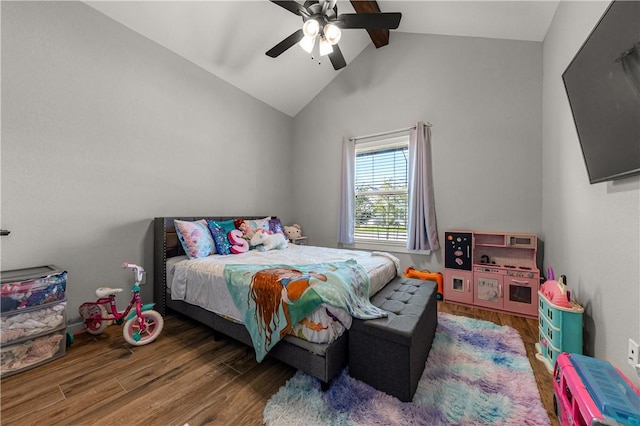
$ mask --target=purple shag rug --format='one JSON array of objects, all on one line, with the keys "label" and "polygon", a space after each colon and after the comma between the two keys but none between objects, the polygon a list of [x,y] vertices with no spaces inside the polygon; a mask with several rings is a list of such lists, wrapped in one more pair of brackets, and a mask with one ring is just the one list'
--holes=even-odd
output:
[{"label": "purple shag rug", "polygon": [[265,425],[430,425],[550,425],[550,420],[541,402],[533,373],[522,341],[517,331],[507,326],[498,326],[491,322],[447,314],[439,313],[436,334],[425,368],[412,402],[405,403],[349,376],[347,369],[334,379],[325,393],[321,391],[320,381],[299,371],[269,399],[262,414]]}]

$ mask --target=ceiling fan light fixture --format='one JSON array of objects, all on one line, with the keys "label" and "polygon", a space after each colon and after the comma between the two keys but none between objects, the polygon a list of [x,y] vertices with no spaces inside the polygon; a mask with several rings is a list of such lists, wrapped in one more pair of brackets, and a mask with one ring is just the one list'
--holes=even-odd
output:
[{"label": "ceiling fan light fixture", "polygon": [[304,23],[303,28],[303,32],[305,36],[305,37],[309,37],[314,38],[318,35],[320,28],[320,26],[317,20],[313,19],[309,19]]},{"label": "ceiling fan light fixture", "polygon": [[312,59],[319,59],[319,56],[328,56],[334,70],[340,70],[346,66],[346,62],[338,43],[340,42],[342,29],[366,29],[377,48],[388,44],[389,38],[388,34],[390,29],[398,29],[402,15],[398,12],[390,13],[379,12],[376,1],[351,1],[356,13],[338,14],[337,0],[307,0],[303,3],[299,0],[271,0],[269,1],[303,19],[303,26],[291,34],[265,53],[269,57],[276,58],[297,43],[307,52],[311,54]]},{"label": "ceiling fan light fixture", "polygon": [[319,51],[321,56],[325,56],[333,52],[333,48],[331,44],[329,43],[325,37],[326,36],[321,36],[319,46]]},{"label": "ceiling fan light fixture", "polygon": [[304,36],[300,42],[299,43],[300,47],[308,53],[310,54],[313,50],[313,48],[315,44],[316,37]]},{"label": "ceiling fan light fixture", "polygon": [[340,41],[341,37],[341,32],[340,28],[333,24],[329,23],[324,26],[323,32],[326,39],[330,45],[335,45]]}]

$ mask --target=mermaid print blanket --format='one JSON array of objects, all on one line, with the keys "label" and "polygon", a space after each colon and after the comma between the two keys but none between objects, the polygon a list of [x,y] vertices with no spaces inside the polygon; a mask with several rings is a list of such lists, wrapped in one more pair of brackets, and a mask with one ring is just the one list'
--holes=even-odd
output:
[{"label": "mermaid print blanket", "polygon": [[314,311],[318,306],[324,303],[344,309],[357,319],[369,319],[387,317],[387,312],[371,304],[369,300],[370,281],[365,269],[354,260],[303,265],[225,265],[225,276],[229,291],[251,336],[258,362],[262,361],[269,350],[273,347],[290,331],[292,326]]}]

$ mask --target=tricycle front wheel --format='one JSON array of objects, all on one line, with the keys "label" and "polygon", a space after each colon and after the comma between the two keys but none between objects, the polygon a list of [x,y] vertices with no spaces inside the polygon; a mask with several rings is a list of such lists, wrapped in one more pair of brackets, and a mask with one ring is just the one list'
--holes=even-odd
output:
[{"label": "tricycle front wheel", "polygon": [[125,341],[130,344],[136,346],[141,346],[153,342],[159,335],[163,328],[164,322],[162,316],[157,312],[153,310],[142,311],[141,314],[144,325],[142,328],[138,317],[136,316],[131,319],[126,321],[123,328],[123,333]]}]

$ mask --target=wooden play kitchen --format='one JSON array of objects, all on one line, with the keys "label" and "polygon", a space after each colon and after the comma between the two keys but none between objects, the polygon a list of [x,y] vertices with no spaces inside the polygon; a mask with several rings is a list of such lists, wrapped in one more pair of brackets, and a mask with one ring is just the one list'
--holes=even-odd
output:
[{"label": "wooden play kitchen", "polygon": [[538,292],[540,285],[540,272],[536,264],[538,245],[538,240],[536,234],[475,231],[452,231],[445,231],[444,250],[444,279],[443,292],[445,301],[505,312],[525,317],[538,318]]}]

